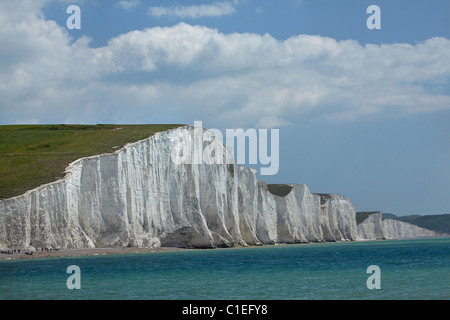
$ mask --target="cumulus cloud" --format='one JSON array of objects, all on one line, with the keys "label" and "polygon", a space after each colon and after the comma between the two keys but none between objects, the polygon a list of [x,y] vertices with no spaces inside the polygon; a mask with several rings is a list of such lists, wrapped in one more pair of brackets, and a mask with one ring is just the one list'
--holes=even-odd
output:
[{"label": "cumulus cloud", "polygon": [[89,38],[83,37],[74,42],[65,28],[43,18],[38,6],[31,5],[28,11],[13,6],[5,11],[8,2],[1,2],[0,7],[0,43],[0,122],[13,123],[26,121],[95,123],[100,122],[175,122],[191,123],[195,120],[202,120],[211,127],[282,127],[305,119],[317,121],[353,121],[365,115],[381,113],[398,114],[437,111],[450,108],[449,84],[450,74],[450,40],[443,38],[433,38],[418,44],[361,45],[353,40],[339,41],[322,36],[299,35],[280,42],[271,36],[246,33],[224,34],[215,29],[182,23],[169,27],[158,27],[134,31],[112,38],[105,47],[91,48]]},{"label": "cumulus cloud", "polygon": [[153,16],[158,17],[169,16],[167,17],[189,18],[210,17],[214,17],[232,14],[236,12],[235,3],[228,1],[209,4],[193,5],[185,6],[174,6],[170,7],[154,6],[149,8],[147,14]]},{"label": "cumulus cloud", "polygon": [[140,0],[122,0],[118,2],[117,1],[116,6],[126,10],[128,11],[132,11],[135,8],[140,4]]}]

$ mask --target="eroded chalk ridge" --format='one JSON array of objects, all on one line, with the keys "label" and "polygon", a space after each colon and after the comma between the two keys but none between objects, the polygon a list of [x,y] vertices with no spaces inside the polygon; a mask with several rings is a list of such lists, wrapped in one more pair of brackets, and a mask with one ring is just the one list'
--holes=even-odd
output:
[{"label": "eroded chalk ridge", "polygon": [[357,224],[358,235],[358,239],[365,240],[395,239],[421,238],[442,237],[446,237],[450,235],[441,233],[421,227],[415,225],[407,222],[390,219],[383,219],[382,212],[370,212],[364,220]]},{"label": "eroded chalk ridge", "polygon": [[[112,154],[106,154],[80,159],[69,165],[65,178],[29,191],[22,195],[0,202],[0,248],[32,248],[147,247],[169,246],[205,248],[283,243],[295,243],[319,241],[345,241],[358,239],[358,229],[355,217],[356,211],[349,199],[341,195],[313,194],[305,184],[269,185],[257,179],[255,170],[229,162],[229,150],[223,145],[223,151],[216,146],[214,157],[222,156],[228,160],[222,164],[185,164],[172,161],[173,151],[181,141],[189,141],[195,128],[187,126],[155,134],[147,139],[130,144]],[[204,131],[205,141],[214,141],[212,132]],[[206,149],[201,145],[202,150],[181,150],[194,155]]]}]

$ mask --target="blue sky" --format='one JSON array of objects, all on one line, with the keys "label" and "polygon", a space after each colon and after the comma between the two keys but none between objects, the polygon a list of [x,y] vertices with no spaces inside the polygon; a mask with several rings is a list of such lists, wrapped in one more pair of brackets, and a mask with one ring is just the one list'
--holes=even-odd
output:
[{"label": "blue sky", "polygon": [[[68,15],[63,14],[68,4],[78,4],[83,10],[83,27],[81,31],[76,30],[69,33],[76,38],[81,35],[92,37],[92,46],[103,46],[114,36],[131,31],[160,26],[171,26],[181,21],[192,24],[197,24],[215,28],[224,33],[252,33],[263,34],[267,33],[280,40],[301,34],[319,35],[333,38],[337,40],[354,39],[363,44],[370,43],[416,43],[436,36],[449,37],[450,24],[447,13],[450,6],[449,2],[444,0],[382,0],[378,1],[332,0],[290,0],[278,1],[272,0],[204,1],[173,1],[169,0],[111,1],[91,0],[75,1],[53,1],[42,9],[47,18],[55,20],[63,27]],[[229,2],[234,12],[217,16],[206,15],[197,17],[168,15],[153,16],[148,8],[161,7],[171,8],[219,4]],[[366,28],[366,21],[369,16],[366,12],[367,7],[373,4],[378,5],[382,11],[382,29],[375,31]],[[126,5],[120,5],[120,2],[129,4],[128,10]]]},{"label": "blue sky", "polygon": [[[348,196],[358,210],[380,210],[398,215],[450,213],[450,35],[449,0],[412,1],[292,0],[288,1],[248,0],[186,1],[20,0],[0,3],[0,112],[0,124],[33,123],[192,123],[201,119],[205,128],[276,128],[280,130],[280,167],[277,175],[260,177],[270,183],[305,183],[316,193],[338,193]],[[81,30],[68,30],[66,8],[73,3],[81,8]],[[378,5],[381,10],[381,30],[369,30],[366,25],[368,5]]]}]

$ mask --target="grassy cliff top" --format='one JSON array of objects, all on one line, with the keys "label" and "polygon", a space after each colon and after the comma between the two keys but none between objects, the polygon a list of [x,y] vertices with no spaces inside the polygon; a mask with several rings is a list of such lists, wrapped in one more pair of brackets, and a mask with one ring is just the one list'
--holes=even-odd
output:
[{"label": "grassy cliff top", "polygon": [[365,220],[371,215],[373,214],[380,213],[380,211],[370,211],[368,212],[356,212],[356,218],[357,224],[359,224],[363,222]]},{"label": "grassy cliff top", "polygon": [[144,139],[158,132],[168,130],[182,125],[108,125],[104,124],[92,125],[64,125],[12,125],[0,126],[0,199],[8,198],[19,195],[40,185],[54,181],[65,176],[65,168],[72,162],[80,158],[105,153],[111,153],[128,143]]},{"label": "grassy cliff top", "polygon": [[292,185],[282,184],[268,184],[268,188],[269,192],[280,197],[284,197],[288,195],[291,191],[293,188],[293,186]]}]

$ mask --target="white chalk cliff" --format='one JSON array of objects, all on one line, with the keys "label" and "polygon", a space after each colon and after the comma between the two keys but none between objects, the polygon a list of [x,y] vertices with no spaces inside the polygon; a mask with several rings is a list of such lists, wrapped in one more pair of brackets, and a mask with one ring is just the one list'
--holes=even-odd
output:
[{"label": "white chalk cliff", "polygon": [[[214,134],[209,131],[203,131],[203,142],[188,144],[190,149],[179,149],[180,141],[186,144],[195,140],[194,127],[181,127],[176,129],[158,133],[144,140],[129,144],[114,153],[100,155],[79,159],[68,166],[66,176],[59,180],[36,188],[16,197],[0,201],[0,248],[32,248],[147,247],[172,246],[202,248],[321,241],[342,241],[363,239],[400,238],[427,232],[396,221],[382,220],[381,215],[370,217],[357,226],[355,208],[346,197],[340,195],[314,194],[303,184],[281,185],[288,192],[281,194],[268,190],[270,186],[256,178],[256,170],[247,167],[233,164],[181,164],[173,159],[174,154],[191,156],[193,160],[215,141]],[[215,148],[214,157],[230,160],[229,150],[221,143],[221,148]]]},{"label": "white chalk cliff", "polygon": [[393,239],[416,238],[420,238],[439,237],[443,235],[431,230],[417,226],[407,222],[390,219],[383,219],[383,229],[384,235],[386,239]]},{"label": "white chalk cliff", "polygon": [[[114,153],[79,159],[70,165],[64,178],[31,190],[20,196],[0,201],[0,247],[21,248],[57,247],[63,248],[114,247],[142,247],[172,246],[206,248],[226,246],[308,242],[313,241],[334,241],[357,240],[357,229],[354,207],[346,197],[339,195],[319,195],[311,193],[306,185],[290,185],[291,190],[286,196],[278,196],[269,192],[267,184],[257,179],[255,169],[232,164],[177,164],[170,159],[173,151],[183,138],[186,142],[195,130],[191,127],[182,127],[158,133],[144,140],[129,144]],[[207,138],[212,132],[203,131]]]},{"label": "white chalk cliff", "polygon": [[371,214],[363,221],[357,225],[358,235],[358,239],[372,240],[383,239],[395,239],[418,238],[439,237],[444,235],[434,231],[420,227],[407,222],[390,219],[382,219],[382,212],[377,212],[372,214]]},{"label": "white chalk cliff", "polygon": [[358,238],[362,239],[369,240],[385,239],[383,228],[382,216],[382,212],[374,212],[366,217],[366,219],[360,223],[357,224],[357,228]]}]

